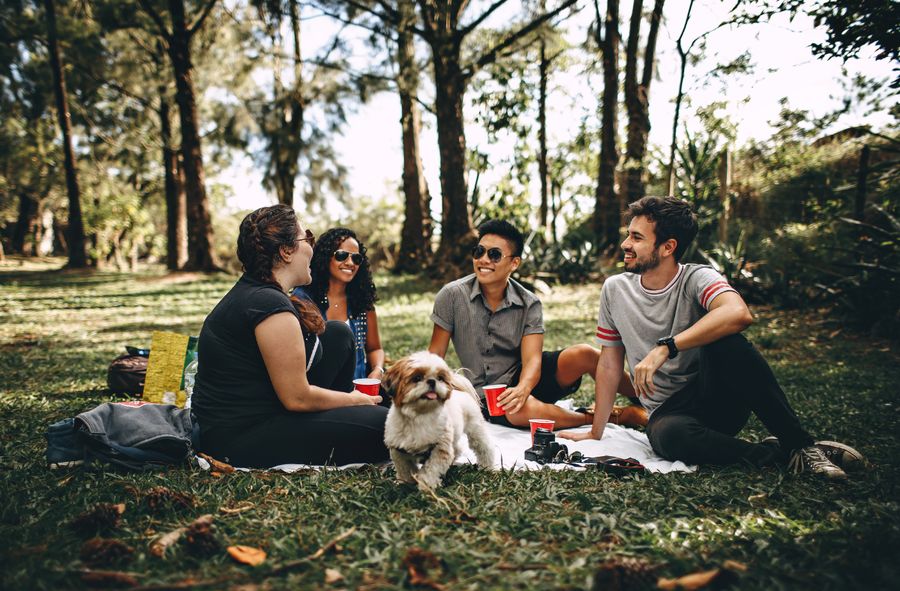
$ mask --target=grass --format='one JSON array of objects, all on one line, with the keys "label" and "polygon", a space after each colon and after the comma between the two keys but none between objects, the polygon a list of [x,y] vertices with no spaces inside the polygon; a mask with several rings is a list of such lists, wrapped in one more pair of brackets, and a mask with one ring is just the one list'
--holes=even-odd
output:
[{"label": "grass", "polygon": [[[0,589],[82,588],[80,552],[86,537],[69,526],[76,516],[100,503],[126,503],[119,525],[100,534],[133,547],[130,559],[111,560],[97,568],[132,573],[140,585],[166,589],[179,582],[217,581],[212,589],[246,583],[248,589],[340,588],[555,589],[589,588],[595,571],[608,557],[637,556],[656,566],[658,575],[673,577],[737,560],[749,567],[737,580],[738,589],[895,589],[900,572],[895,553],[900,542],[896,397],[900,366],[895,346],[844,330],[837,321],[809,312],[757,310],[758,322],[749,332],[772,365],[793,404],[813,434],[852,443],[876,465],[843,485],[788,475],[777,469],[704,468],[697,473],[617,479],[598,473],[552,472],[485,473],[469,467],[453,467],[438,502],[395,483],[380,469],[289,474],[264,473],[216,475],[184,467],[139,474],[100,469],[48,471],[43,458],[46,425],[112,399],[105,389],[105,366],[126,344],[147,345],[154,328],[196,334],[205,315],[235,280],[229,276],[164,275],[159,270],[136,274],[60,272],[53,269],[60,261],[11,261],[0,270]],[[381,277],[379,310],[387,354],[393,359],[425,346],[430,333],[429,313],[435,286],[412,278]],[[221,551],[200,557],[179,544],[162,560],[148,553],[148,544],[159,534],[184,525],[206,512],[215,515],[215,536],[223,545],[242,544],[266,549],[268,560],[256,569],[238,564]],[[597,286],[559,288],[544,298],[548,348],[588,341],[594,327]],[[148,490],[161,486],[194,498],[193,507],[149,503]],[[321,556],[304,560],[338,536],[353,531]],[[764,431],[752,421],[744,435],[758,438]],[[577,396],[587,401],[592,385],[584,383]],[[336,570],[344,580],[325,583]]]}]

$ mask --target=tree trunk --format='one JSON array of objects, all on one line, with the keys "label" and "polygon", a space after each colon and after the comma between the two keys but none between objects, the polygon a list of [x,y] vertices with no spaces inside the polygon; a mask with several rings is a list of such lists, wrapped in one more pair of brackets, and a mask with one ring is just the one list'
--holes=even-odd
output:
[{"label": "tree trunk", "polygon": [[440,159],[440,174],[442,194],[442,211],[441,236],[436,263],[442,267],[441,273],[449,273],[463,267],[467,261],[468,253],[476,240],[468,204],[467,184],[465,179],[466,163],[466,147],[464,131],[463,102],[466,81],[460,67],[460,47],[453,41],[449,39],[433,46],[433,59],[436,87],[435,105]]},{"label": "tree trunk", "polygon": [[869,169],[870,149],[869,145],[864,145],[860,154],[857,176],[857,182],[854,209],[854,220],[864,221],[865,207],[867,200],[867,178]]},{"label": "tree trunk", "polygon": [[541,233],[546,237],[548,221],[548,159],[547,136],[546,117],[547,89],[549,66],[549,61],[546,55],[546,47],[545,38],[541,36],[539,44],[540,59],[539,64],[538,126],[539,136],[539,154],[538,161],[540,188],[539,225]]},{"label": "tree trunk", "polygon": [[75,157],[71,137],[71,119],[67,104],[67,93],[60,52],[58,44],[54,0],[44,0],[48,29],[48,50],[53,73],[58,119],[63,137],[64,162],[68,199],[69,220],[67,225],[68,231],[68,268],[84,268],[88,266],[85,244],[85,235],[80,202],[80,192],[78,183]]},{"label": "tree trunk", "polygon": [[665,0],[656,0],[651,17],[646,47],[644,53],[643,74],[639,85],[637,78],[637,66],[640,26],[642,15],[642,0],[634,0],[632,12],[626,60],[625,102],[628,113],[628,136],[626,148],[626,164],[625,168],[627,200],[632,202],[644,196],[645,189],[643,180],[645,169],[644,161],[650,126],[648,109],[650,84],[652,80],[656,41]]},{"label": "tree trunk", "polygon": [[[619,83],[618,79],[619,15],[619,0],[608,0],[604,27],[605,31],[601,43],[604,84],[602,99],[602,123],[598,178],[595,196],[594,225],[598,246],[602,250],[618,243],[621,211],[615,183],[615,175],[619,160],[618,145],[618,105]],[[599,32],[599,10],[597,16]]]},{"label": "tree trunk", "polygon": [[159,96],[160,104],[159,109],[164,177],[167,224],[167,248],[166,265],[169,270],[179,270],[186,262],[188,257],[187,248],[186,201],[183,183],[181,182],[177,150],[173,146],[170,116],[169,98],[166,93],[166,86],[162,83],[159,88]]},{"label": "tree trunk", "polygon": [[34,254],[33,249],[26,247],[26,242],[29,236],[34,232],[37,221],[38,209],[38,204],[32,196],[23,191],[20,195],[19,205],[16,224],[11,238],[10,251],[13,254],[30,255]]},{"label": "tree trunk", "polygon": [[403,154],[403,186],[405,201],[405,215],[401,233],[401,242],[394,272],[419,272],[426,267],[431,255],[431,234],[430,197],[421,159],[420,144],[421,119],[417,101],[419,82],[419,73],[415,58],[415,47],[410,27],[415,21],[415,11],[410,3],[402,1],[397,4],[401,15],[401,22],[398,28],[397,62],[398,66],[398,86],[400,98]]},{"label": "tree trunk", "polygon": [[176,99],[179,109],[187,207],[188,249],[188,260],[184,269],[200,271],[217,271],[219,267],[213,248],[213,234],[206,191],[194,85],[190,52],[191,35],[186,23],[183,0],[169,0],[169,8],[172,18],[173,28],[168,48],[175,75],[176,87]]}]

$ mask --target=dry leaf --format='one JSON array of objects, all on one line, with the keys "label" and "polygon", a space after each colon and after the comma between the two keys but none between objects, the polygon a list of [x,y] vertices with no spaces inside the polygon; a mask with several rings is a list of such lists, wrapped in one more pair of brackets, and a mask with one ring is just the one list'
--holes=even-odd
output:
[{"label": "dry leaf", "polygon": [[159,486],[151,489],[144,495],[144,501],[148,508],[155,511],[164,508],[170,508],[180,510],[193,508],[196,503],[195,499],[192,495],[172,490],[163,486]]},{"label": "dry leaf", "polygon": [[403,564],[406,568],[409,576],[409,584],[413,586],[420,586],[429,588],[438,591],[442,591],[445,587],[429,578],[429,570],[439,570],[441,567],[439,559],[433,554],[422,549],[413,547],[408,550],[406,555],[403,560]]},{"label": "dry leaf", "polygon": [[733,571],[745,572],[749,569],[745,564],[738,561],[732,560],[726,560],[723,564],[723,568]]},{"label": "dry leaf", "polygon": [[726,571],[718,568],[717,569],[689,574],[675,579],[660,578],[657,583],[657,587],[665,591],[673,591],[677,590],[690,591],[701,589],[720,579]]},{"label": "dry leaf", "polygon": [[206,454],[202,453],[198,453],[197,455],[202,458],[209,462],[214,472],[227,473],[231,473],[235,471],[235,468],[229,464],[218,460]]},{"label": "dry leaf", "polygon": [[343,580],[344,580],[344,576],[338,571],[330,568],[325,568],[325,583],[331,585],[335,584]]},{"label": "dry leaf", "polygon": [[227,549],[228,554],[236,561],[240,563],[252,566],[257,566],[266,560],[266,553],[261,549],[240,545],[230,546]]}]

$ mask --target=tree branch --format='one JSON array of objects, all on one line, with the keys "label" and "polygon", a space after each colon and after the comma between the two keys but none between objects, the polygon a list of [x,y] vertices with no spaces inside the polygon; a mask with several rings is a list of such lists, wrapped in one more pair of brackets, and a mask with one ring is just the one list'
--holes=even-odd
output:
[{"label": "tree branch", "polygon": [[139,3],[143,9],[154,22],[159,30],[160,36],[168,43],[170,43],[171,35],[167,30],[164,21],[158,12],[153,8],[148,0],[139,0]]},{"label": "tree branch", "polygon": [[467,78],[475,74],[480,69],[496,60],[499,53],[512,45],[519,40],[532,32],[545,23],[576,3],[577,0],[567,0],[557,8],[535,19],[527,25],[510,35],[504,40],[479,58],[475,63],[468,67],[464,75]]},{"label": "tree branch", "polygon": [[218,0],[208,0],[207,4],[202,9],[194,24],[188,27],[188,35],[191,36],[201,28],[205,20],[210,13],[217,1]]},{"label": "tree branch", "polygon": [[488,9],[467,26],[460,30],[459,30],[456,35],[459,42],[466,36],[479,26],[493,13],[509,0],[497,0]]}]

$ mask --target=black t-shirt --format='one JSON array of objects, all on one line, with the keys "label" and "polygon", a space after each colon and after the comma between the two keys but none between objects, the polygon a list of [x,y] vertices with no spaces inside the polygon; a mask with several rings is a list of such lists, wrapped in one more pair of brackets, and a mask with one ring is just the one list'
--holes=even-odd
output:
[{"label": "black t-shirt", "polygon": [[[261,282],[244,274],[206,318],[200,333],[198,345],[198,369],[192,401],[192,407],[202,431],[219,427],[240,428],[254,424],[285,410],[277,396],[266,368],[254,334],[256,326],[274,313],[291,312],[299,320],[299,316],[289,298],[278,286]],[[311,356],[314,363],[322,354],[315,334],[304,334],[307,356]]]}]

